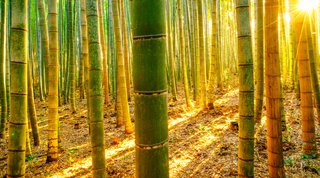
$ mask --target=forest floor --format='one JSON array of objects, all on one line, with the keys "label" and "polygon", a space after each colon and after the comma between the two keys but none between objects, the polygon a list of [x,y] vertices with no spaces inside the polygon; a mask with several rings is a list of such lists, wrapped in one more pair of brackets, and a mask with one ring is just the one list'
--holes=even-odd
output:
[{"label": "forest floor", "polygon": [[[182,91],[176,102],[169,100],[169,155],[170,177],[237,177],[237,155],[238,133],[237,129],[230,126],[230,122],[238,120],[238,89],[230,87],[227,89],[216,93],[215,110],[202,110],[196,107],[190,108],[186,108]],[[87,118],[87,111],[85,106],[86,100],[77,101],[77,113],[72,115],[68,104],[59,108],[60,122],[60,132],[62,141],[60,147],[59,160],[55,163],[46,163],[47,139],[47,103],[37,101],[36,104],[41,140],[41,145],[37,147],[32,146],[33,156],[27,158],[26,167],[26,177],[91,177],[91,155],[90,140],[86,118]],[[300,128],[301,116],[299,105],[299,100],[295,99],[294,94],[287,91],[285,98],[285,107],[289,139],[283,146],[285,166],[287,177],[320,177],[320,158],[314,159],[303,159],[302,155],[301,126]],[[116,114],[114,110],[114,105],[104,107],[106,155],[107,171],[110,177],[134,177],[135,167],[134,134],[126,135],[123,128],[116,128]],[[266,123],[264,117],[256,135],[255,146],[255,177],[268,177],[266,141]],[[6,170],[6,159],[7,141],[0,140],[0,177],[4,177]],[[134,122],[133,107],[133,102],[130,102],[130,110],[132,119]],[[318,149],[319,147],[320,127],[317,124]],[[265,107],[263,113],[265,116]]]}]

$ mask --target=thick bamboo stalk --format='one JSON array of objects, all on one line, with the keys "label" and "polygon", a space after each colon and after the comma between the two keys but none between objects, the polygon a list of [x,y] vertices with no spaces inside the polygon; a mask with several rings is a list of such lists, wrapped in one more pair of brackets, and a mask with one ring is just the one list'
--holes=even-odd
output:
[{"label": "thick bamboo stalk", "polygon": [[299,73],[300,88],[301,104],[300,106],[302,114],[301,120],[302,124],[302,139],[304,143],[303,150],[304,154],[308,157],[316,157],[317,152],[316,148],[315,131],[314,115],[313,110],[312,89],[310,72],[310,68],[308,50],[307,32],[306,28],[303,24],[309,25],[308,20],[305,20],[307,16],[307,12],[300,13],[296,15],[294,20],[295,24],[297,44],[298,74]]},{"label": "thick bamboo stalk", "polygon": [[164,178],[169,177],[168,142],[167,100],[167,88],[165,55],[166,45],[165,9],[164,0],[149,1],[144,0],[133,1],[132,13],[133,35],[133,83],[135,95],[135,107],[136,125],[135,129],[136,139],[136,177],[143,177]]},{"label": "thick bamboo stalk", "polygon": [[267,112],[267,141],[269,177],[285,177],[283,158],[282,143],[281,115],[281,87],[280,62],[278,32],[278,23],[274,23],[278,18],[279,6],[279,2],[276,0],[267,0],[265,3],[265,42],[265,57],[264,55],[266,67],[265,74],[266,81],[265,86],[266,90]]},{"label": "thick bamboo stalk", "polygon": [[254,177],[254,94],[253,71],[253,62],[252,53],[251,34],[249,8],[249,0],[237,0],[236,3],[237,28],[238,48],[238,56],[239,78],[239,131],[238,162],[238,173],[239,177]]},{"label": "thick bamboo stalk", "polygon": [[49,45],[50,53],[50,57],[48,61],[49,73],[48,81],[49,85],[48,102],[48,145],[47,162],[57,161],[58,157],[58,130],[59,126],[58,105],[58,92],[59,70],[59,61],[58,54],[59,50],[58,45],[58,11],[57,4],[58,6],[57,0],[48,0],[49,10],[49,37],[50,41]]},{"label": "thick bamboo stalk", "polygon": [[27,23],[28,13],[28,0],[10,0],[12,11],[10,45],[11,51],[10,74],[11,78],[10,95],[11,99],[10,110],[9,131],[8,146],[7,173],[7,177],[24,177],[25,173],[25,159],[26,141],[27,119],[27,67],[28,49],[27,51],[28,43],[28,27]]}]

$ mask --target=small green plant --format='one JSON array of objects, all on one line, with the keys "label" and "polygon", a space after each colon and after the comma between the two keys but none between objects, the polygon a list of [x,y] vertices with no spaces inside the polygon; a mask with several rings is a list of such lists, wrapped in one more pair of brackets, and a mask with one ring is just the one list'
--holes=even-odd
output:
[{"label": "small green plant", "polygon": [[300,157],[303,159],[313,159],[317,157],[317,154],[315,153],[310,155],[306,154],[304,154]]},{"label": "small green plant", "polygon": [[284,162],[285,166],[293,166],[294,165],[294,161],[295,160],[291,159],[291,157],[289,157],[285,159]]},{"label": "small green plant", "polygon": [[73,153],[77,151],[79,149],[73,148],[69,149],[66,151],[69,153]]},{"label": "small green plant", "polygon": [[36,158],[32,155],[31,155],[26,157],[26,161],[30,161]]}]

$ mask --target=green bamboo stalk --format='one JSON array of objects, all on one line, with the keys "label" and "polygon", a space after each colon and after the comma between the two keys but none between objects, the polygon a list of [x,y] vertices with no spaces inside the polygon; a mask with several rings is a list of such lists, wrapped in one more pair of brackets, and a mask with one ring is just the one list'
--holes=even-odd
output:
[{"label": "green bamboo stalk", "polygon": [[257,16],[256,35],[257,33],[256,42],[256,55],[255,76],[255,100],[254,117],[255,123],[260,123],[261,119],[262,109],[263,104],[264,80],[264,55],[263,51],[264,47],[264,42],[263,35],[264,31],[263,24],[263,0],[258,0],[257,3]]},{"label": "green bamboo stalk", "polygon": [[173,41],[172,24],[172,5],[170,0],[167,1],[168,7],[168,14],[167,18],[168,28],[168,40],[169,54],[170,72],[170,76],[172,96],[172,98],[175,102],[177,99],[176,81],[175,74],[175,67],[174,60],[175,62],[175,57],[173,53],[174,51],[173,46],[174,48]]},{"label": "green bamboo stalk", "polygon": [[34,140],[34,144],[35,146],[39,146],[40,145],[40,141],[38,125],[37,120],[36,112],[34,100],[33,83],[32,73],[31,64],[31,59],[29,59],[28,62],[28,110],[30,123],[32,130]]},{"label": "green bamboo stalk", "polygon": [[179,34],[180,40],[179,44],[180,48],[180,59],[182,63],[183,76],[184,86],[185,95],[186,105],[188,107],[192,106],[191,104],[189,92],[189,87],[187,71],[186,59],[185,52],[185,46],[186,48],[185,41],[184,24],[182,19],[183,19],[182,4],[182,0],[178,0],[178,5],[179,23],[179,30],[180,36]]},{"label": "green bamboo stalk", "polygon": [[74,22],[74,15],[73,4],[73,0],[68,0],[68,4],[69,8],[68,13],[69,17],[68,22],[68,30],[69,48],[69,54],[70,52],[69,59],[70,63],[69,67],[70,81],[70,100],[71,112],[74,113],[76,112],[75,100],[76,90],[76,62],[74,52],[74,33],[75,29]]},{"label": "green bamboo stalk", "polygon": [[32,156],[32,152],[31,147],[29,133],[29,128],[28,130],[29,126],[28,127],[29,123],[27,122],[26,137],[26,155],[24,156],[28,157]]},{"label": "green bamboo stalk", "polygon": [[133,83],[135,95],[135,107],[136,125],[135,129],[136,157],[136,177],[141,177],[164,178],[169,177],[168,142],[167,98],[167,88],[165,55],[166,45],[165,7],[165,0],[157,0],[153,1],[145,0],[137,0],[133,2],[132,10],[133,38]]},{"label": "green bamboo stalk", "polygon": [[107,62],[107,52],[105,48],[105,36],[103,22],[103,7],[102,0],[100,0],[98,1],[99,5],[99,24],[100,38],[102,54],[103,67],[104,85],[104,91],[105,103],[108,104],[109,104],[110,100],[109,98],[108,77],[107,73],[108,69]]},{"label": "green bamboo stalk", "polygon": [[[88,51],[88,37],[87,26],[86,7],[86,0],[81,0],[81,20],[82,44],[82,59],[84,62],[84,69],[85,67],[84,73],[85,77],[85,83],[86,95],[88,98],[89,94],[89,70]],[[90,108],[88,107],[88,112],[87,113],[88,117],[87,119],[89,124],[90,119],[89,118],[89,115],[90,117],[89,110]],[[89,100],[87,97],[87,107],[88,105],[89,107]]]},{"label": "green bamboo stalk", "polygon": [[[41,33],[41,42],[43,50],[43,55],[45,66],[45,76],[48,77],[48,65],[49,53],[48,28],[47,20],[46,16],[44,0],[38,0],[38,6],[39,16],[40,24],[39,22]],[[43,80],[46,81],[42,84],[45,86],[46,90],[48,90],[48,85],[47,80]],[[43,79],[45,79],[44,77]]]},{"label": "green bamboo stalk", "polygon": [[89,112],[91,137],[92,157],[92,171],[93,177],[106,177],[105,152],[104,144],[105,142],[103,116],[103,92],[102,88],[103,78],[102,61],[100,53],[101,53],[100,47],[99,36],[99,29],[98,0],[87,0],[86,5],[87,18],[88,28],[88,48],[89,60],[89,94],[88,99],[90,100],[88,108]]},{"label": "green bamboo stalk", "polygon": [[27,21],[28,13],[28,0],[10,0],[12,10],[11,23],[11,34],[10,38],[11,44],[10,43],[11,53],[11,61],[10,66],[11,84],[10,88],[11,92],[10,95],[11,99],[10,110],[8,154],[7,163],[7,177],[24,177],[25,173],[25,159],[26,141],[27,119],[27,67],[28,49],[27,51],[28,43],[28,25]]},{"label": "green bamboo stalk", "polygon": [[5,0],[1,0],[0,3],[0,13],[1,17],[0,22],[0,41],[1,39],[0,46],[0,99],[1,107],[0,112],[1,110],[0,119],[0,138],[5,138],[5,131],[7,119],[7,104],[6,85],[6,52],[5,48],[6,44],[6,29],[5,31],[6,25],[6,2]]},{"label": "green bamboo stalk", "polygon": [[319,57],[317,49],[317,45],[316,39],[317,41],[317,36],[315,35],[313,36],[312,34],[316,34],[315,28],[315,24],[313,23],[312,18],[314,17],[315,13],[313,12],[310,16],[308,20],[309,20],[310,27],[307,27],[308,31],[307,33],[308,35],[308,44],[310,63],[311,75],[312,83],[313,93],[316,103],[316,107],[318,115],[318,122],[320,125],[320,92],[317,71],[317,65],[315,61]]},{"label": "green bamboo stalk", "polygon": [[254,177],[254,94],[253,71],[253,64],[252,51],[251,36],[250,19],[249,0],[237,0],[236,3],[237,28],[238,48],[238,56],[239,78],[239,131],[238,162],[238,173],[239,177]]}]

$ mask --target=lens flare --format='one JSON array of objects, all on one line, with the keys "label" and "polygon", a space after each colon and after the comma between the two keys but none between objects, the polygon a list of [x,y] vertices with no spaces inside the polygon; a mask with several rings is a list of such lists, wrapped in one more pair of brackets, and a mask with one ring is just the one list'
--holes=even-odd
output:
[{"label": "lens flare", "polygon": [[319,4],[319,0],[300,0],[298,5],[298,9],[302,11],[311,12],[312,10],[317,8]]}]

